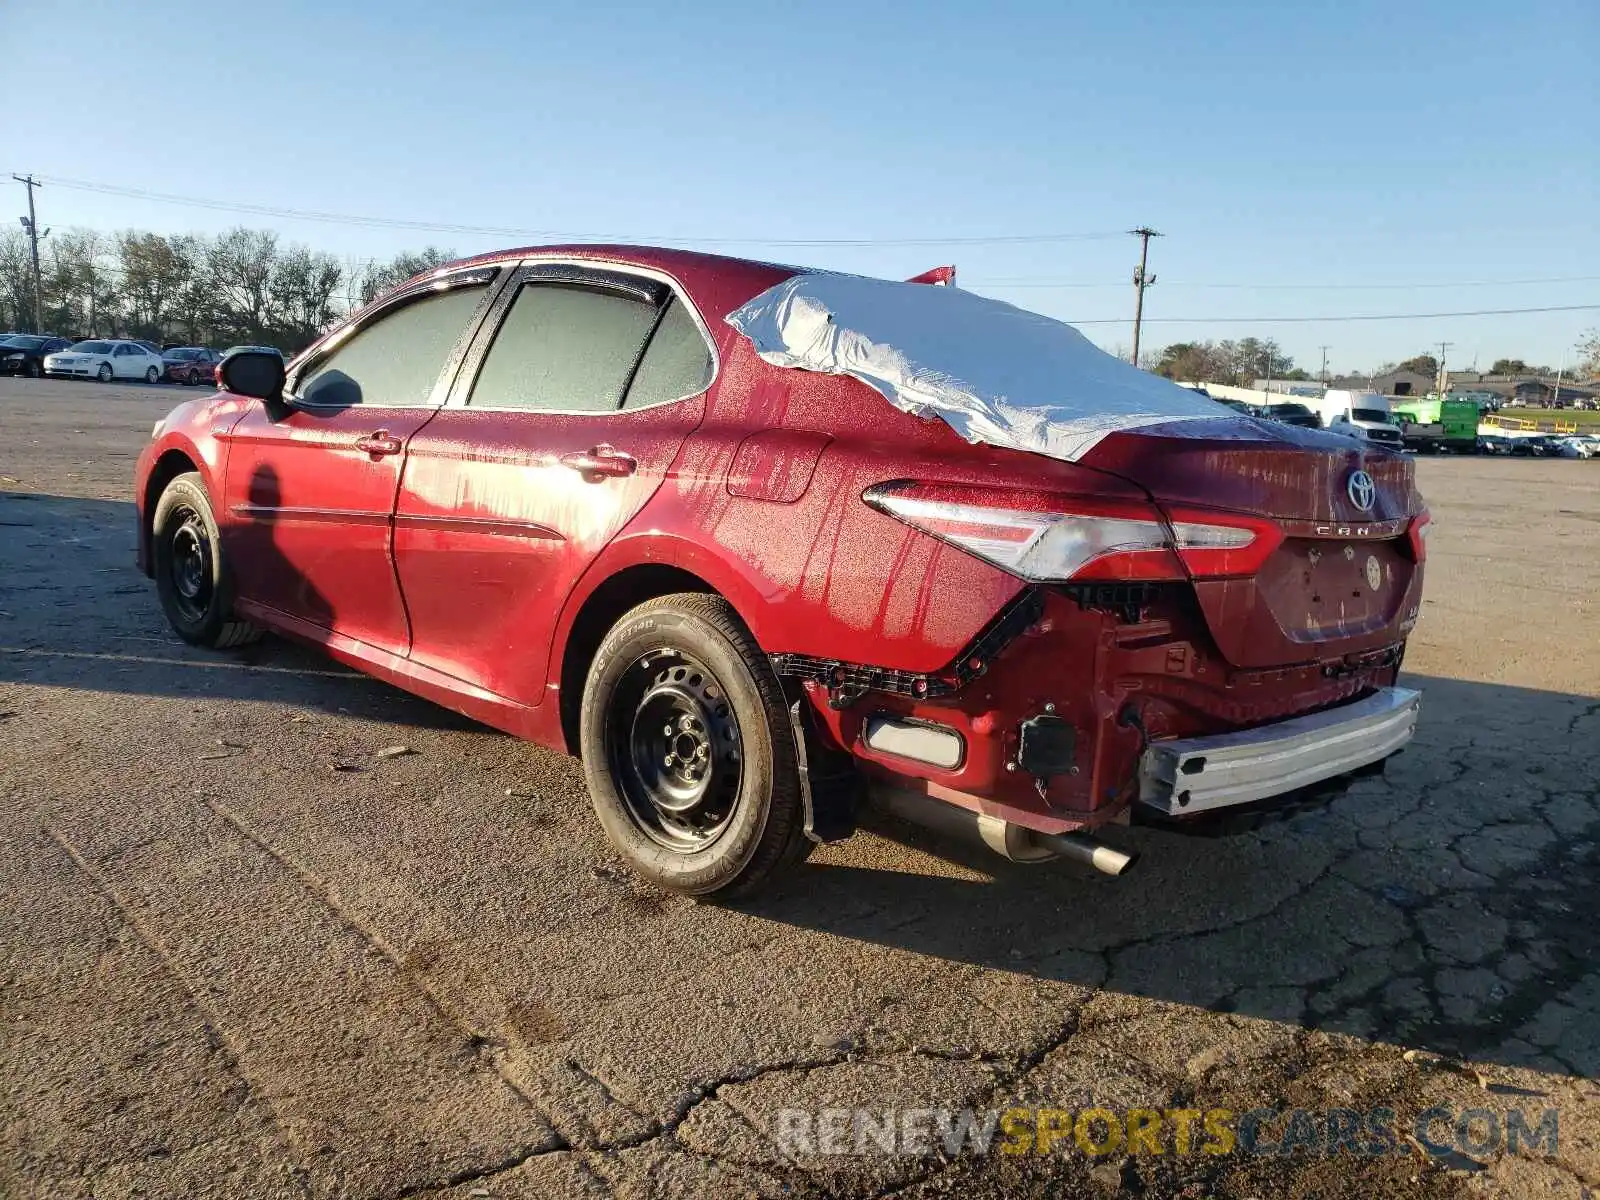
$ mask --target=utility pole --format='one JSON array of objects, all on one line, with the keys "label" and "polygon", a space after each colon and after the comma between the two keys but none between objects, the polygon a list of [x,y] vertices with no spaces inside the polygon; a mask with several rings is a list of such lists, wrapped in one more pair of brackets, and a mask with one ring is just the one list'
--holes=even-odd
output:
[{"label": "utility pole", "polygon": [[1330,348],[1327,344],[1319,347],[1321,354],[1321,368],[1319,374],[1320,381],[1324,389],[1328,387],[1327,362],[1327,353]]},{"label": "utility pole", "polygon": [[1164,236],[1145,225],[1129,231],[1131,235],[1141,237],[1141,256],[1139,265],[1134,272],[1133,279],[1136,290],[1136,310],[1133,328],[1132,349],[1132,364],[1138,367],[1142,316],[1143,297],[1146,288],[1156,282],[1156,277],[1147,273],[1148,246],[1150,238]]},{"label": "utility pole", "polygon": [[34,289],[34,333],[43,333],[41,272],[39,254],[39,241],[50,233],[47,228],[42,234],[38,229],[33,192],[36,187],[43,187],[30,174],[26,177],[13,174],[13,179],[27,186],[29,215],[23,219],[22,224],[30,239]]},{"label": "utility pole", "polygon": [[1447,392],[1446,352],[1453,344],[1446,341],[1438,343],[1440,350],[1438,365],[1438,374],[1436,382],[1437,395],[1442,402]]}]

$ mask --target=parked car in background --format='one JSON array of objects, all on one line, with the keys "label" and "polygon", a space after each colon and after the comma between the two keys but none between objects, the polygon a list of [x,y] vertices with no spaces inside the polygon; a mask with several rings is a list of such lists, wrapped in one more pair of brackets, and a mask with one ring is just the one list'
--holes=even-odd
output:
[{"label": "parked car in background", "polygon": [[1574,435],[1555,439],[1555,454],[1560,457],[1586,459],[1600,457],[1600,437],[1589,435]]},{"label": "parked car in background", "polygon": [[221,361],[221,355],[213,349],[192,346],[169,347],[161,354],[165,365],[164,376],[171,381],[192,385],[213,381],[216,364]]},{"label": "parked car in background", "polygon": [[1477,437],[1477,453],[1485,455],[1505,456],[1510,454],[1512,439],[1503,436],[1490,434],[1482,434]]},{"label": "parked car in background", "polygon": [[436,269],[383,296],[294,360],[234,350],[220,364],[225,390],[181,404],[158,423],[135,471],[140,560],[176,633],[194,645],[225,649],[272,630],[318,645],[343,662],[522,737],[579,754],[599,823],[628,864],[655,885],[697,895],[748,893],[854,826],[857,794],[872,790],[909,820],[956,826],[1018,861],[1066,857],[1118,875],[1132,858],[1101,838],[1137,806],[1171,822],[1252,803],[1380,763],[1412,738],[1421,699],[1396,678],[1420,606],[1429,519],[1409,459],[1321,431],[1256,422],[1103,353],[1073,328],[955,288],[875,280],[674,250],[561,247],[502,252]]},{"label": "parked car in background", "polygon": [[44,375],[44,358],[48,355],[67,348],[71,344],[67,339],[48,335],[15,334],[0,339],[0,374],[28,376],[38,378]]},{"label": "parked car in background", "polygon": [[114,379],[140,379],[152,384],[160,381],[166,371],[160,353],[151,350],[143,343],[119,339],[94,339],[81,342],[45,357],[44,366],[47,375],[73,377],[95,378],[102,382],[110,382]]},{"label": "parked car in background", "polygon": [[1548,435],[1527,435],[1512,438],[1511,453],[1516,456],[1542,457],[1553,456],[1557,453],[1554,437]]},{"label": "parked car in background", "polygon": [[1265,419],[1279,423],[1308,428],[1322,428],[1321,418],[1303,403],[1273,403],[1259,406],[1257,414]]}]

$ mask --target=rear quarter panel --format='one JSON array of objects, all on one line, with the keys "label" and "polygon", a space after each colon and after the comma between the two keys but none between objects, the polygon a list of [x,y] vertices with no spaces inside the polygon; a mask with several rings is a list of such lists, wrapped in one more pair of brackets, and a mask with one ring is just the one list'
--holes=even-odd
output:
[{"label": "rear quarter panel", "polygon": [[[909,416],[857,380],[775,367],[761,361],[747,341],[730,330],[723,342],[723,368],[703,422],[685,445],[676,468],[649,505],[598,561],[573,600],[577,603],[620,567],[641,561],[667,562],[698,574],[730,600],[768,653],[795,653],[917,672],[944,669],[1023,586],[1017,578],[872,509],[861,497],[874,484],[909,478],[993,486],[999,484],[1142,496],[1142,491],[1109,476],[1045,458],[967,444],[942,423]],[[752,437],[764,448],[752,455]]]}]

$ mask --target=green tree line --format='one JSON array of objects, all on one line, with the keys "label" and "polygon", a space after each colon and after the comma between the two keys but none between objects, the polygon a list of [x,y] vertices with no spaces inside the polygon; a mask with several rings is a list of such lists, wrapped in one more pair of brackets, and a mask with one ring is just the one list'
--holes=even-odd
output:
[{"label": "green tree line", "polygon": [[40,243],[43,330],[36,330],[31,252],[26,234],[15,230],[0,232],[0,331],[40,331],[75,337],[107,336],[213,345],[244,343],[273,345],[291,353],[302,349],[350,310],[404,279],[454,258],[454,252],[431,247],[383,261],[347,263],[328,253],[283,241],[274,232],[240,227],[216,236],[167,235],[131,230],[109,234],[87,229],[60,230]]},{"label": "green tree line", "polygon": [[1293,358],[1283,352],[1274,340],[1248,337],[1244,339],[1171,344],[1162,350],[1152,368],[1155,373],[1175,380],[1200,381],[1236,386],[1252,386],[1255,380],[1270,377],[1274,379],[1305,380],[1310,378],[1305,371],[1295,368]]}]

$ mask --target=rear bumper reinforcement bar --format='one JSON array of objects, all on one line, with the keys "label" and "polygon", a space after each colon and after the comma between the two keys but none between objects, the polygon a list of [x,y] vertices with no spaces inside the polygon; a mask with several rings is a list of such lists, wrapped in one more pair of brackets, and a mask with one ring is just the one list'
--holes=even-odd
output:
[{"label": "rear bumper reinforcement bar", "polygon": [[1140,760],[1139,803],[1173,817],[1266,799],[1338,776],[1382,759],[1403,747],[1413,737],[1422,695],[1417,691],[1389,686],[1365,698],[1322,712],[1232,733],[1151,743]]}]

